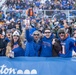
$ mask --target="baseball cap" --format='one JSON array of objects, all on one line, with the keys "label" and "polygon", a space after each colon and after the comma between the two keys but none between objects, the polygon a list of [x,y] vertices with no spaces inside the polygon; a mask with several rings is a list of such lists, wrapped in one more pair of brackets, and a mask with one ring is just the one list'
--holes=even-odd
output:
[{"label": "baseball cap", "polygon": [[64,28],[60,28],[58,31],[58,34],[63,33],[65,34],[65,29]]},{"label": "baseball cap", "polygon": [[19,32],[17,31],[16,30],[13,34],[13,36],[20,36]]}]

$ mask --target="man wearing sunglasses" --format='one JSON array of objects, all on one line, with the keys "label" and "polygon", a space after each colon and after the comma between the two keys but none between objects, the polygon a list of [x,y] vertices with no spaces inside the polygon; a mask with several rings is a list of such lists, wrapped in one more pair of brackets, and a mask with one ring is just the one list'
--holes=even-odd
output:
[{"label": "man wearing sunglasses", "polygon": [[59,39],[61,43],[62,47],[62,51],[60,53],[60,57],[72,57],[72,53],[73,45],[72,38],[71,40],[70,36],[66,36],[66,34],[67,34],[65,29],[64,28],[60,28],[62,29],[59,29],[58,33]]},{"label": "man wearing sunglasses", "polygon": [[28,25],[26,25],[26,36],[25,34],[26,38],[27,41],[26,44],[25,56],[34,57],[32,56],[36,57],[34,56],[39,56],[39,52],[41,48],[41,42],[40,38],[41,38],[40,32],[36,30],[36,31],[33,32],[33,36],[32,34],[31,36],[29,31],[30,29]]},{"label": "man wearing sunglasses", "polygon": [[40,56],[43,57],[54,57],[58,56],[58,54],[61,49],[61,47],[59,43],[56,39],[55,37],[54,39],[54,36],[51,30],[47,28],[44,30],[44,37],[42,39],[42,45],[41,52]]},{"label": "man wearing sunglasses", "polygon": [[50,29],[45,29],[44,32],[44,37],[42,39],[42,48],[40,56],[43,57],[51,57],[52,55],[52,41],[53,37],[52,33]]}]

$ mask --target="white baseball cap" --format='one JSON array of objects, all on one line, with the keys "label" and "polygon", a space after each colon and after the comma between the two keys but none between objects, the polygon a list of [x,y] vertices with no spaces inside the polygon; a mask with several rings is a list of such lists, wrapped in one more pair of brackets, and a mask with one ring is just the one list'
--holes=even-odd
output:
[{"label": "white baseball cap", "polygon": [[13,36],[17,35],[15,36],[20,36],[19,32],[17,31],[16,30],[13,34]]}]

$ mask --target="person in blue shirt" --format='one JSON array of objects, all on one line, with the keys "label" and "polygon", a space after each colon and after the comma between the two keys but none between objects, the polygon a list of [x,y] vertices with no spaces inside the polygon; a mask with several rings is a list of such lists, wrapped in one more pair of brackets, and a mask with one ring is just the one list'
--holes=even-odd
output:
[{"label": "person in blue shirt", "polygon": [[35,4],[38,8],[39,7],[41,3],[40,2],[39,0],[35,2]]},{"label": "person in blue shirt", "polygon": [[6,44],[6,47],[7,45],[10,41],[12,37],[12,33],[11,30],[8,29],[6,32],[6,36],[4,40],[5,40]]},{"label": "person in blue shirt", "polygon": [[9,57],[13,58],[14,57],[24,56],[25,55],[24,46],[23,42],[21,41],[19,32],[17,31],[16,30],[13,34],[12,40],[7,44],[6,51],[6,56]]},{"label": "person in blue shirt", "polygon": [[53,37],[52,33],[50,29],[45,29],[44,33],[44,37],[42,39],[42,48],[40,56],[43,57],[51,57],[52,55],[52,41]]},{"label": "person in blue shirt", "polygon": [[60,28],[62,29],[59,29],[58,33],[60,42],[61,42],[62,48],[62,50],[59,55],[61,56],[59,57],[72,57],[73,44],[72,40],[69,35],[67,37],[66,33],[67,34],[65,29],[64,28]]},{"label": "person in blue shirt", "polygon": [[66,8],[67,2],[67,0],[63,0],[61,1],[62,7],[63,8],[61,9],[66,10],[67,6]]},{"label": "person in blue shirt", "polygon": [[30,34],[30,29],[28,25],[26,25],[26,35],[25,36],[27,41],[26,42],[25,55],[25,56],[34,57],[39,56],[39,52],[41,47],[41,43],[40,36],[41,38],[40,32],[36,30],[36,31],[33,32],[33,35]]}]

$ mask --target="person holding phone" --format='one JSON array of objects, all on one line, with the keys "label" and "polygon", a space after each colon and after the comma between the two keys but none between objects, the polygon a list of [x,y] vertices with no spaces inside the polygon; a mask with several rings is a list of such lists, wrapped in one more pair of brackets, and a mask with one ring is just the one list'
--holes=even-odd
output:
[{"label": "person holding phone", "polygon": [[14,57],[24,56],[25,54],[24,47],[25,49],[24,45],[25,44],[21,41],[19,32],[17,31],[16,30],[13,34],[12,39],[7,45],[6,50],[6,56],[9,57],[13,58]]}]

